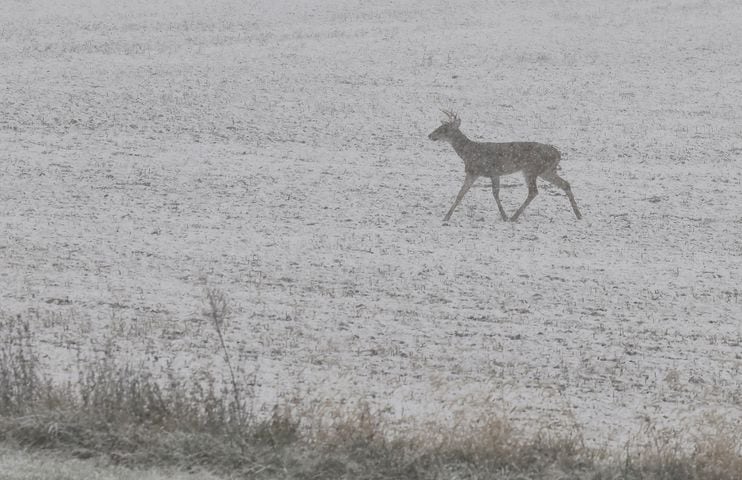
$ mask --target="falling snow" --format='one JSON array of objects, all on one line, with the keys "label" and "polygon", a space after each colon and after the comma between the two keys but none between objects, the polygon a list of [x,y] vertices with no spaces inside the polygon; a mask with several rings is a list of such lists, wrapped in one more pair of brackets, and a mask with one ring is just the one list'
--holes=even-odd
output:
[{"label": "falling snow", "polygon": [[[363,1],[72,1],[33,0],[5,5],[0,25],[0,315],[32,318],[45,362],[59,379],[74,374],[76,349],[102,350],[109,339],[124,358],[142,358],[182,373],[217,371],[224,367],[204,313],[204,288],[218,288],[230,299],[227,341],[254,380],[259,409],[279,402],[369,402],[402,424],[476,414],[483,405],[495,405],[524,427],[580,428],[591,443],[624,442],[648,423],[680,429],[710,414],[742,419],[742,66],[741,5],[734,0],[661,2],[515,1]],[[463,163],[447,145],[426,138],[440,124],[440,108],[457,110],[468,137],[480,141],[535,141],[555,145],[562,152],[561,173],[569,181],[584,218],[577,221],[563,192],[547,183],[517,222],[501,222],[488,180],[479,179],[445,227],[441,222],[464,178]],[[502,177],[501,198],[508,213],[520,206],[528,192],[520,175]]]}]

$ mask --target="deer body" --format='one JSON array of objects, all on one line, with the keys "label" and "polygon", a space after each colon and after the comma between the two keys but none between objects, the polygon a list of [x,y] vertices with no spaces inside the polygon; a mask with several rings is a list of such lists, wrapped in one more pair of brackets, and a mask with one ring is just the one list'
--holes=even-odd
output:
[{"label": "deer body", "polygon": [[466,176],[462,187],[453,205],[444,218],[444,223],[449,220],[455,209],[478,177],[483,176],[491,178],[494,197],[503,220],[509,220],[499,198],[499,177],[519,172],[523,172],[528,188],[528,196],[522,205],[513,215],[510,220],[515,221],[538,193],[536,179],[540,177],[565,191],[577,218],[581,219],[581,214],[574,199],[569,183],[555,172],[561,158],[560,152],[554,146],[533,142],[514,142],[500,143],[471,141],[459,130],[460,120],[455,114],[445,112],[450,118],[428,136],[432,140],[447,140],[464,162]]}]

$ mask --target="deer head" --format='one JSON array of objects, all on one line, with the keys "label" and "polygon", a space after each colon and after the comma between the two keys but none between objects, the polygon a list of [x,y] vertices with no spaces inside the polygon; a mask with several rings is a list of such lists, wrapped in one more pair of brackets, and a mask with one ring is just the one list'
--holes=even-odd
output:
[{"label": "deer head", "polygon": [[457,132],[461,123],[461,119],[454,113],[446,110],[441,110],[447,117],[447,119],[442,121],[442,125],[428,135],[429,139],[435,141],[443,139],[444,140],[450,138],[452,133]]}]

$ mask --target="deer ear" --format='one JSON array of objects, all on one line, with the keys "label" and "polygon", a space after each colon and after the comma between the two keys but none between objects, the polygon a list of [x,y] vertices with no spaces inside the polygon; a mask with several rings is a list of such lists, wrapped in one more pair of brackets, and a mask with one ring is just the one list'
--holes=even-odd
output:
[{"label": "deer ear", "polygon": [[457,129],[459,127],[461,123],[461,120],[462,119],[458,118],[454,121],[454,125]]}]

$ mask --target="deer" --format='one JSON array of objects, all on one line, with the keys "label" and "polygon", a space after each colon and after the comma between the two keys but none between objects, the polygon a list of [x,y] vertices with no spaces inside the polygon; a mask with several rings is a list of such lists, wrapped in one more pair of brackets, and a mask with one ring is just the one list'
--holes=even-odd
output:
[{"label": "deer", "polygon": [[534,142],[511,142],[501,143],[472,141],[459,129],[461,121],[457,114],[450,111],[442,110],[447,117],[440,126],[428,135],[429,139],[435,141],[443,140],[449,142],[457,154],[464,162],[465,178],[462,186],[452,206],[445,216],[443,222],[447,223],[458,205],[474,183],[480,177],[490,177],[492,184],[492,190],[498,209],[503,221],[508,221],[508,217],[499,198],[500,176],[523,172],[528,189],[528,194],[524,202],[515,212],[509,220],[516,221],[526,208],[538,194],[538,190],[536,181],[539,177],[563,190],[567,196],[577,219],[583,218],[573,196],[570,184],[556,173],[561,157],[559,150],[551,145]]}]

